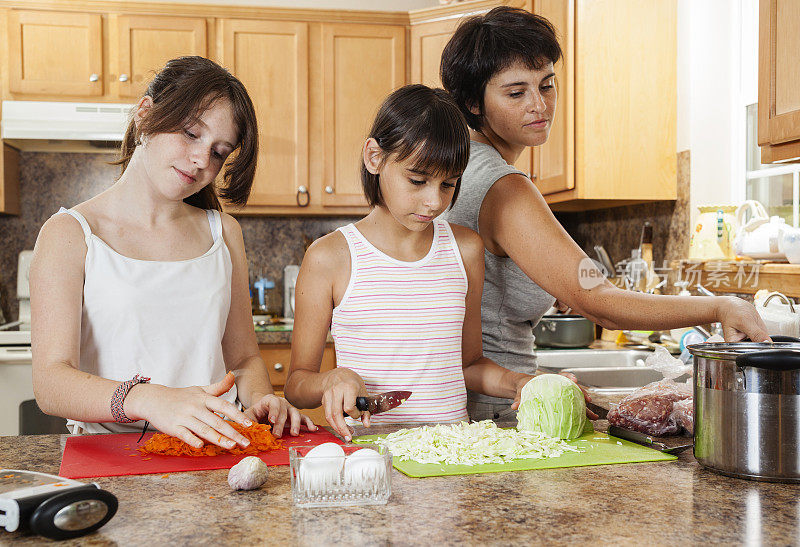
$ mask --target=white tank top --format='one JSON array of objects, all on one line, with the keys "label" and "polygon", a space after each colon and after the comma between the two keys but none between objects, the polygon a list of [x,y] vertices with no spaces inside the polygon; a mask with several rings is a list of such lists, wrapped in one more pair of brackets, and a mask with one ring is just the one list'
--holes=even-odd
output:
[{"label": "white tank top", "polygon": [[[87,246],[81,327],[80,370],[114,381],[125,381],[137,374],[151,378],[151,383],[174,387],[202,386],[221,380],[226,373],[221,344],[230,307],[232,264],[230,254],[223,237],[220,213],[215,210],[206,210],[213,238],[213,245],[199,257],[177,261],[152,261],[129,258],[117,252],[92,232],[85,218],[76,211],[62,208],[59,212],[70,214],[79,222],[84,232]],[[74,432],[98,433],[139,431],[145,425],[142,421],[129,424],[105,423],[85,423],[68,420],[68,427]],[[233,403],[237,395],[235,386],[222,397]]]}]

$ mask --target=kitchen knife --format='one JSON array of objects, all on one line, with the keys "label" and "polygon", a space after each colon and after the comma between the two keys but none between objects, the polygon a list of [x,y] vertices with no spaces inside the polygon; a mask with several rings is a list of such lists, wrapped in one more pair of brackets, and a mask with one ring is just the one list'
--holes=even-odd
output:
[{"label": "kitchen knife", "polygon": [[[412,391],[389,391],[374,396],[360,397],[356,397],[356,407],[363,412],[369,411],[372,415],[387,411],[398,406],[404,402],[412,395]],[[344,415],[347,416],[346,412]]]},{"label": "kitchen knife", "polygon": [[693,443],[675,446],[671,447],[663,443],[654,440],[651,436],[638,432],[622,428],[611,424],[608,429],[608,434],[612,436],[620,438],[649,447],[662,452],[672,454],[676,454],[690,448],[693,448]]},{"label": "kitchen knife", "polygon": [[591,402],[587,402],[586,405],[588,409],[598,415],[598,419],[607,419],[608,409],[605,408]]}]

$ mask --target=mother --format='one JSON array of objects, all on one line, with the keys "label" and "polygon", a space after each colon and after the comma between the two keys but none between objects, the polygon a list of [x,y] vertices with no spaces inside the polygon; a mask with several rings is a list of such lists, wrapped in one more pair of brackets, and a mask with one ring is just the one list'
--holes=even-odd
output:
[{"label": "mother", "polygon": [[[693,297],[659,296],[621,290],[607,281],[586,289],[579,281],[579,266],[587,257],[554,217],[538,189],[525,174],[512,166],[526,147],[542,145],[547,139],[556,109],[557,91],[553,66],[562,56],[553,25],[544,18],[520,9],[500,7],[462,22],[442,53],[441,76],[445,89],[452,94],[465,116],[471,130],[471,150],[469,164],[463,175],[459,200],[447,216],[450,221],[478,231],[485,244],[485,282],[482,305],[484,355],[507,368],[531,374],[536,368],[532,328],[556,299],[605,328],[660,330],[721,321],[726,339],[732,342],[747,337],[757,341],[768,339],[765,327],[752,305],[736,297]],[[474,420],[489,418],[509,405],[510,401],[471,393],[467,409]]]}]

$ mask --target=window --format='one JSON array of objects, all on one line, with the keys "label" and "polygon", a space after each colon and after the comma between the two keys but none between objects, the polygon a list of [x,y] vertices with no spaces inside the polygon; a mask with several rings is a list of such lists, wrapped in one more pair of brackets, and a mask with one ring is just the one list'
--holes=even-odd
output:
[{"label": "window", "polygon": [[762,203],[770,216],[778,216],[785,219],[788,224],[798,228],[800,212],[800,164],[760,164],[760,149],[757,143],[757,103],[746,106],[746,125],[747,129],[746,150],[746,200],[756,200]]}]

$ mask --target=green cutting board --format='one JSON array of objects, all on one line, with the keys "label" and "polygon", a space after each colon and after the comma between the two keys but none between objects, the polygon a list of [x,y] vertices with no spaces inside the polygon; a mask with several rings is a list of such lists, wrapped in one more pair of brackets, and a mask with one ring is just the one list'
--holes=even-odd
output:
[{"label": "green cutting board", "polygon": [[[583,466],[666,461],[676,460],[677,456],[668,454],[602,433],[592,432],[566,443],[581,449],[580,453],[567,452],[557,457],[542,459],[522,459],[500,464],[496,463],[475,465],[437,464],[424,464],[411,460],[401,461],[393,456],[393,464],[396,469],[408,476],[418,478],[427,477],[530,470]],[[353,443],[372,443],[377,439],[387,435],[368,435],[354,438]]]}]

